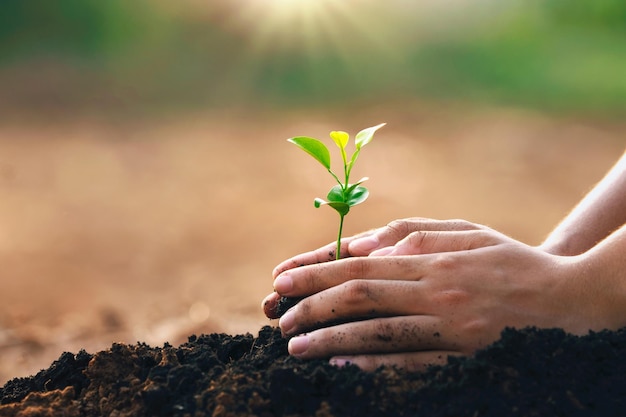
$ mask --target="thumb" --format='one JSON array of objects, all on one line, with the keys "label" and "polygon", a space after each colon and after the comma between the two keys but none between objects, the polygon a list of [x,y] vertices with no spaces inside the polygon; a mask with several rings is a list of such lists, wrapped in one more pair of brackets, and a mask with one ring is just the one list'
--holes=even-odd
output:
[{"label": "thumb", "polygon": [[371,252],[369,256],[397,256],[462,251],[497,245],[506,241],[504,237],[492,231],[486,230],[470,230],[466,231],[421,231],[411,233],[392,247],[385,247]]},{"label": "thumb", "polygon": [[413,233],[425,231],[454,231],[477,230],[492,230],[483,226],[462,220],[438,220],[423,218],[409,218],[390,222],[387,226],[374,230],[367,234],[361,236],[357,236],[349,242],[348,250],[351,256],[365,256],[373,254],[374,251],[393,246]]}]

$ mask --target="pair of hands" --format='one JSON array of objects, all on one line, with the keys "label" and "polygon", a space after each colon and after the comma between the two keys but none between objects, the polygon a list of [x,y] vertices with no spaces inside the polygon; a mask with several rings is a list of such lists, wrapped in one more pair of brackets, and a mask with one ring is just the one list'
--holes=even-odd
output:
[{"label": "pair of hands", "polygon": [[460,220],[442,221],[415,218],[395,221],[385,227],[342,240],[342,259],[336,261],[328,254],[334,250],[334,243],[294,257],[278,265],[274,271],[274,292],[263,300],[264,313],[270,318],[277,318],[276,306],[280,297],[305,297],[280,318],[279,326],[289,341],[289,354],[305,359],[328,358],[336,365],[351,363],[369,371],[385,364],[411,369],[419,369],[431,364],[445,363],[448,355],[468,355],[496,340],[505,327],[559,327],[576,334],[583,334],[598,325],[599,312],[590,301],[588,279],[577,256],[558,256],[517,241],[487,227]]}]

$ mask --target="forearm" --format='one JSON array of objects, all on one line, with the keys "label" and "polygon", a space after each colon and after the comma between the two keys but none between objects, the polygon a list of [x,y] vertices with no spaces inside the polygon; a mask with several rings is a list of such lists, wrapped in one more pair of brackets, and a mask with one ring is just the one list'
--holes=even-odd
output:
[{"label": "forearm", "polygon": [[585,297],[594,300],[592,303],[595,309],[595,316],[600,327],[615,329],[626,326],[626,256],[626,225],[624,225],[590,250],[579,256],[581,261],[579,270],[586,276],[586,284],[584,289]]},{"label": "forearm", "polygon": [[626,152],[604,178],[594,187],[562,222],[556,227],[542,244],[541,248],[549,253],[566,256],[581,254],[593,247],[626,222]]}]

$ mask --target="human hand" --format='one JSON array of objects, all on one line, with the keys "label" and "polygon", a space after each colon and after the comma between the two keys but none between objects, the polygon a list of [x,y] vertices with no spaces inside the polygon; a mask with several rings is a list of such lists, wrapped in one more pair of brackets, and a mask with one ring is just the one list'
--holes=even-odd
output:
[{"label": "human hand", "polygon": [[[484,226],[476,224],[463,220],[437,220],[417,217],[393,221],[383,227],[342,239],[341,244],[341,258],[360,256],[367,256],[371,254],[383,255],[385,251],[390,251],[400,241],[415,232],[434,231],[455,231],[489,229]],[[323,263],[335,260],[336,243],[332,242],[318,249],[295,256],[282,262],[274,268],[273,273],[274,278],[287,270],[307,265]],[[274,319],[279,317],[277,306],[281,296],[275,291],[263,300],[262,307],[267,317]],[[418,238],[419,235],[413,235],[410,239]]]},{"label": "human hand", "polygon": [[[291,268],[278,268],[274,286],[278,296],[306,297],[281,318],[279,325],[286,336],[293,337],[289,344],[290,353],[301,358],[330,358],[336,364],[353,363],[365,369],[373,369],[382,364],[393,364],[410,369],[443,362],[448,355],[468,355],[497,339],[504,327],[559,327],[571,332],[581,334],[601,326],[600,313],[590,300],[588,291],[593,288],[577,257],[558,257],[521,243],[486,227],[465,222],[448,222],[430,223],[424,219],[413,219],[398,227],[378,229],[364,236],[366,244],[354,238],[347,242],[347,251],[352,255],[369,255]],[[298,262],[313,259],[324,261],[317,252],[301,255]],[[431,225],[430,229],[411,232],[412,226],[419,223],[419,228]]]}]

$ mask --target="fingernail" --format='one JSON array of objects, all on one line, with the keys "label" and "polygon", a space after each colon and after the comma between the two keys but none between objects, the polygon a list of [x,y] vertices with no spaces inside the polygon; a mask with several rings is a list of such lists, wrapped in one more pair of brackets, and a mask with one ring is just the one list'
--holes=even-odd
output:
[{"label": "fingernail", "polygon": [[289,275],[285,274],[280,274],[276,279],[273,284],[275,291],[282,295],[286,295],[293,290],[293,280]]},{"label": "fingernail", "polygon": [[287,334],[294,326],[295,324],[295,314],[293,310],[294,309],[290,309],[281,317],[278,324],[283,334]]},{"label": "fingernail", "polygon": [[332,365],[339,367],[343,367],[352,363],[349,359],[345,358],[338,358],[334,357],[336,358],[331,358],[329,362]]},{"label": "fingernail", "polygon": [[390,254],[394,251],[394,247],[392,246],[388,246],[390,247],[385,247],[371,252],[369,255],[370,256],[385,256]]},{"label": "fingernail", "polygon": [[367,252],[378,247],[380,243],[378,237],[374,234],[369,236],[361,238],[356,239],[350,242],[349,247],[350,251],[361,252]]},{"label": "fingernail", "polygon": [[288,350],[291,355],[297,356],[303,354],[308,349],[309,343],[309,337],[306,335],[302,335],[294,337],[289,341],[288,346]]}]

